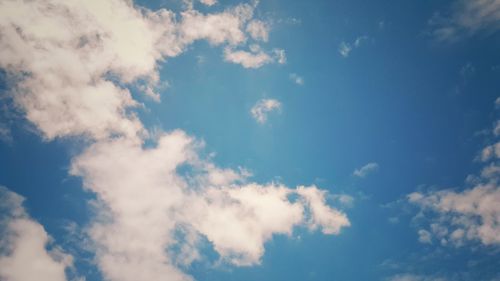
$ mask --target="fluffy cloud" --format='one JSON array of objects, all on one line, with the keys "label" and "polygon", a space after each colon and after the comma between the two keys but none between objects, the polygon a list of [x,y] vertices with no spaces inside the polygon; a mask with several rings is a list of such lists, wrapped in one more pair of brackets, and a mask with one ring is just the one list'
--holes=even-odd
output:
[{"label": "fluffy cloud", "polygon": [[[195,40],[207,40],[211,45],[224,45],[226,60],[254,68],[270,62],[286,63],[285,51],[277,48],[268,53],[251,44],[249,53],[234,51],[246,44],[248,34],[263,41],[263,32],[250,27],[256,3],[238,5],[215,14],[203,14],[190,7],[179,15],[164,9],[154,11],[134,6],[130,1],[79,1],[45,0],[32,2],[0,0],[0,47],[4,50],[0,55],[0,64],[16,82],[11,92],[14,101],[47,140],[70,136],[86,136],[92,140],[84,152],[73,158],[70,173],[81,178],[85,189],[97,197],[92,203],[95,216],[86,228],[85,234],[95,255],[95,262],[106,280],[114,281],[161,280],[167,276],[169,280],[193,280],[180,267],[200,258],[198,243],[204,239],[210,241],[221,260],[240,266],[258,264],[264,252],[264,246],[275,234],[291,235],[295,227],[301,226],[328,234],[338,234],[343,227],[349,226],[349,221],[344,213],[327,205],[325,193],[314,186],[292,188],[273,183],[263,184],[248,182],[249,174],[245,171],[218,167],[208,159],[201,159],[197,152],[201,144],[181,130],[156,134],[149,132],[134,112],[135,108],[141,105],[131,96],[128,87],[135,86],[157,101],[161,98],[153,91],[160,81],[158,72],[159,62],[179,54]],[[41,226],[27,217],[20,208],[14,208],[15,215],[6,229],[13,233],[5,243],[16,250],[1,259],[7,280],[20,280],[14,274],[29,274],[29,270],[19,271],[21,265],[30,264],[32,258],[43,261],[43,268],[31,267],[37,278],[21,275],[22,280],[46,280],[64,280],[64,269],[70,265],[70,257],[56,250],[48,251],[44,248],[49,238]],[[277,100],[261,100],[251,112],[259,122],[265,122],[268,113],[281,107]],[[144,147],[145,140],[155,141],[156,146],[148,148]]]},{"label": "fluffy cloud", "polygon": [[[154,11],[134,6],[131,2],[122,0],[100,1],[95,0],[83,1],[44,0],[35,2],[17,1],[0,1],[0,22],[1,42],[0,67],[8,72],[11,79],[17,81],[13,97],[14,101],[26,114],[26,118],[35,125],[45,138],[50,140],[59,137],[85,135],[93,139],[102,139],[114,135],[125,135],[129,137],[139,137],[146,133],[142,125],[132,110],[139,105],[124,85],[140,82],[143,93],[158,101],[160,97],[155,90],[159,82],[158,63],[167,58],[178,55],[190,44],[197,40],[207,40],[214,45],[226,44],[232,47],[245,43],[247,36],[245,32],[246,23],[252,19],[255,4],[242,4],[215,14],[203,14],[192,9],[182,12],[178,21],[175,14],[165,9]],[[244,53],[225,54],[227,59],[254,68],[276,60],[261,50],[247,57]]]},{"label": "fluffy cloud", "polygon": [[449,190],[430,192],[426,194],[418,193],[413,193],[408,196],[410,202],[418,205],[425,211],[429,211],[438,216],[432,219],[430,226],[432,233],[445,245],[449,243],[456,245],[461,245],[468,240],[477,240],[486,245],[495,244],[500,244],[500,207],[498,203],[500,199],[500,190],[496,183],[491,183],[481,184],[462,192],[457,192]]},{"label": "fluffy cloud", "polygon": [[355,169],[355,171],[353,173],[354,176],[362,178],[366,177],[369,174],[378,170],[379,166],[377,163],[373,162],[371,162],[358,169]]},{"label": "fluffy cloud", "polygon": [[[83,177],[85,187],[98,195],[97,212],[100,218],[91,225],[89,232],[95,244],[98,263],[106,278],[110,280],[137,280],[143,278],[154,280],[166,274],[172,276],[171,280],[184,280],[189,278],[174,266],[180,255],[189,262],[199,257],[196,247],[197,236],[206,237],[223,260],[239,266],[257,264],[264,252],[264,244],[276,234],[290,235],[295,226],[304,225],[312,229],[321,229],[324,234],[338,234],[341,229],[349,225],[349,221],[343,213],[326,205],[325,192],[314,187],[300,187],[293,189],[274,183],[263,185],[246,182],[246,173],[218,168],[211,162],[199,159],[196,150],[199,145],[181,130],[159,136],[157,147],[146,149],[139,143],[126,139],[116,139],[95,144],[73,161],[71,174]],[[181,167],[190,167],[191,173],[184,175],[178,172]],[[181,252],[165,251],[180,245],[185,246]],[[184,239],[178,238],[179,229],[184,230]],[[300,200],[290,201],[292,195],[298,196]],[[186,243],[185,237],[190,237],[191,243]]]},{"label": "fluffy cloud", "polygon": [[259,123],[265,123],[267,120],[267,116],[270,112],[278,110],[278,112],[281,108],[281,104],[278,100],[272,99],[261,99],[252,107],[250,112],[255,120]]},{"label": "fluffy cloud", "polygon": [[72,257],[66,254],[56,247],[48,251],[47,248],[51,239],[41,225],[29,217],[22,205],[24,199],[20,196],[0,186],[0,228],[1,232],[0,241],[0,250],[0,279],[7,281],[22,281],[29,280],[52,281],[67,281],[65,270],[72,265]]},{"label": "fluffy cloud", "polygon": [[460,0],[452,6],[451,17],[444,17],[437,15],[430,20],[430,24],[434,27],[433,34],[437,40],[452,41],[464,36],[469,36],[480,31],[497,30],[500,26],[500,0],[478,0],[474,1]]},{"label": "fluffy cloud", "polygon": [[462,191],[446,190],[423,192],[415,192],[408,195],[408,201],[421,208],[421,213],[417,218],[425,220],[428,225],[429,231],[425,230],[427,235],[421,242],[431,242],[430,234],[444,245],[462,246],[468,241],[477,241],[485,245],[496,245],[500,244],[500,198],[500,167],[497,162],[500,156],[497,152],[499,142],[482,150],[480,157],[482,161],[487,162],[481,171],[479,176],[468,176],[467,181],[471,186]]},{"label": "fluffy cloud", "polygon": [[286,63],[286,58],[284,50],[276,49],[273,50],[272,54],[267,53],[263,51],[259,45],[254,44],[249,47],[250,51],[234,50],[234,48],[229,47],[225,49],[224,56],[225,60],[233,63],[240,64],[246,68],[258,68],[266,64],[274,62],[278,62],[280,64]]}]

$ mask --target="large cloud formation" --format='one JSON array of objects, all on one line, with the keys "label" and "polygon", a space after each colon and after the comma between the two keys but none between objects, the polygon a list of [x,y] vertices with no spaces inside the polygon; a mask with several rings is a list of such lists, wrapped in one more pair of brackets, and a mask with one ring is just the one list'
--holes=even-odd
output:
[{"label": "large cloud formation", "polygon": [[[93,205],[95,217],[86,229],[97,264],[105,280],[117,281],[158,280],[192,280],[181,268],[202,257],[197,248],[202,239],[208,240],[223,261],[240,266],[259,264],[266,242],[276,234],[290,235],[297,225],[328,234],[337,234],[350,223],[345,214],[326,205],[327,194],[314,186],[291,188],[276,183],[262,184],[250,182],[246,171],[219,168],[211,160],[200,157],[201,142],[181,131],[151,134],[134,112],[134,108],[142,105],[130,94],[129,87],[136,87],[152,99],[161,101],[154,88],[161,83],[158,70],[160,62],[183,52],[195,40],[206,40],[214,46],[223,46],[225,59],[246,67],[256,68],[273,61],[285,63],[284,51],[276,48],[268,54],[253,42],[249,46],[252,52],[237,51],[251,41],[268,41],[268,27],[252,18],[257,3],[241,4],[214,14],[203,14],[190,7],[179,14],[163,9],[152,11],[124,0],[99,1],[53,0],[0,0],[0,67],[7,72],[12,85],[11,98],[45,140],[66,137],[85,137],[90,143],[84,152],[72,159],[70,173],[81,178],[86,189],[97,196]],[[30,219],[25,222],[26,227],[16,229],[15,239],[36,239],[34,246],[26,249],[27,244],[1,239],[12,248],[0,261],[17,263],[25,258],[19,252],[28,251],[30,257],[42,255],[53,275],[38,274],[36,280],[66,280],[64,269],[70,265],[69,258],[54,260],[44,247],[49,238],[40,225]],[[2,276],[8,281],[34,279],[26,277],[16,277],[16,266],[2,267]],[[8,219],[9,230],[20,219],[15,216]],[[151,139],[156,145],[146,148],[143,143]]]}]

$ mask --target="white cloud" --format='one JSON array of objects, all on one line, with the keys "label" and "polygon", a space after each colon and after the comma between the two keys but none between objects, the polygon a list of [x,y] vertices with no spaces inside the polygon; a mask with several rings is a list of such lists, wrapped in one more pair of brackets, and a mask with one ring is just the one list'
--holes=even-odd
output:
[{"label": "white cloud", "polygon": [[47,251],[47,246],[49,246],[51,239],[44,229],[40,224],[29,217],[22,205],[24,198],[17,194],[10,191],[4,187],[0,187],[0,227],[2,234],[0,238],[0,247],[6,252],[0,252],[0,279],[7,281],[24,281],[29,280],[52,281],[67,281],[65,270],[72,266],[72,257],[66,254],[56,246]]},{"label": "white cloud", "polygon": [[226,61],[234,63],[239,64],[246,68],[258,68],[264,65],[273,61],[273,58],[269,55],[261,50],[259,46],[253,45],[255,46],[251,46],[251,52],[238,50],[240,51],[233,50],[232,48],[226,48],[224,53],[224,57]]},{"label": "white cloud", "polygon": [[363,178],[367,176],[369,174],[378,170],[379,166],[377,163],[373,162],[371,162],[358,169],[356,169],[353,173],[354,176]]},{"label": "white cloud", "polygon": [[485,183],[461,192],[457,192],[449,190],[430,192],[426,194],[416,193],[410,194],[408,198],[410,202],[419,206],[425,211],[433,212],[426,218],[431,221],[432,231],[435,236],[439,238],[442,244],[452,244],[458,246],[469,240],[476,240],[486,245],[495,244],[500,244],[500,206],[498,203],[500,199],[500,190],[495,183]]},{"label": "white cloud", "polygon": [[247,27],[247,31],[251,36],[254,40],[258,40],[262,41],[267,42],[269,37],[269,26],[265,23],[263,21],[257,20],[253,20],[248,23]]},{"label": "white cloud", "polygon": [[255,120],[259,123],[265,123],[267,120],[267,116],[270,112],[278,110],[278,112],[281,108],[281,104],[278,100],[274,99],[261,99],[252,107],[250,112]]},{"label": "white cloud", "polygon": [[258,68],[266,64],[276,62],[282,64],[286,63],[286,58],[285,51],[280,49],[274,49],[271,55],[262,50],[260,46],[256,44],[253,44],[249,46],[250,51],[235,50],[234,48],[230,47],[225,48],[224,55],[225,60],[232,63],[239,64],[246,68]]},{"label": "white cloud", "polygon": [[[147,133],[133,111],[139,104],[124,86],[140,82],[142,92],[157,101],[161,98],[157,92],[159,83],[158,63],[183,52],[187,46],[197,40],[206,40],[215,45],[228,45],[232,48],[245,43],[247,38],[245,26],[252,19],[255,4],[241,4],[214,14],[203,14],[190,8],[178,16],[165,9],[154,11],[133,6],[132,2],[119,0],[101,1],[93,0],[72,2],[60,0],[48,0],[31,3],[23,1],[1,1],[0,6],[0,26],[2,38],[1,42],[0,67],[6,70],[11,78],[18,82],[12,96],[15,102],[25,113],[26,118],[35,125],[45,138],[49,140],[59,137],[84,135],[94,139],[102,139],[112,135],[124,135],[135,138]],[[280,60],[260,51],[255,54],[236,53],[229,57],[249,68]]]},{"label": "white cloud", "polygon": [[467,182],[473,186],[462,191],[446,190],[424,192],[415,192],[408,195],[408,201],[416,205],[421,208],[422,212],[420,216],[430,227],[432,234],[444,245],[449,245],[462,246],[468,241],[477,241],[485,245],[496,245],[500,244],[500,199],[500,187],[497,185],[500,180],[500,167],[496,161],[499,157],[496,150],[499,143],[482,149],[481,156],[481,160],[486,162],[492,159],[492,162],[485,165],[481,171],[479,176],[468,176]]},{"label": "white cloud", "polygon": [[217,2],[217,0],[200,0],[201,3],[206,5],[209,6],[215,5]]},{"label": "white cloud", "polygon": [[500,0],[477,0],[473,1],[463,0],[458,0],[453,6],[451,12],[451,16],[447,17],[443,17],[439,15],[435,15],[430,21],[431,26],[435,29],[432,32],[436,39],[444,41],[453,41],[465,36],[469,36],[480,31],[496,31],[500,26]]},{"label": "white cloud", "polygon": [[[210,241],[223,260],[239,266],[258,264],[264,252],[264,244],[276,234],[290,235],[295,226],[305,225],[313,229],[319,229],[326,234],[338,234],[341,229],[349,225],[349,221],[343,213],[326,205],[325,192],[314,187],[300,187],[293,189],[277,184],[246,183],[246,173],[218,169],[213,163],[198,159],[196,149],[197,143],[180,130],[159,137],[157,147],[146,149],[139,143],[124,138],[95,144],[73,162],[71,173],[82,177],[86,188],[98,195],[97,212],[101,218],[93,223],[89,231],[91,238],[95,241],[98,264],[107,278],[111,280],[136,280],[141,276],[150,279],[167,274],[174,280],[183,280],[187,277],[173,265],[179,255],[196,259],[199,255],[194,236],[203,235]],[[191,235],[190,244],[174,235],[179,226]],[[180,175],[177,168],[188,165],[194,171],[188,175]],[[166,252],[162,249],[170,249],[179,244],[185,246],[182,252]],[[301,199],[293,202],[288,199],[294,194]]]},{"label": "white cloud", "polygon": [[[135,107],[143,106],[133,99],[127,87],[138,85],[154,99],[160,100],[154,90],[161,81],[158,72],[159,62],[182,53],[194,40],[206,40],[213,45],[223,45],[231,60],[249,68],[271,62],[286,63],[285,50],[276,49],[266,52],[256,45],[250,45],[250,55],[235,50],[247,42],[246,25],[252,18],[255,4],[242,4],[215,14],[204,14],[189,8],[178,16],[165,9],[154,11],[136,7],[130,1],[77,1],[48,0],[39,2],[0,1],[0,22],[1,42],[0,66],[8,71],[12,79],[18,79],[19,83],[11,92],[14,100],[24,111],[28,120],[37,127],[45,139],[70,136],[88,136],[93,140],[83,153],[73,158],[70,173],[82,178],[85,189],[97,196],[92,204],[95,214],[86,231],[95,255],[95,262],[107,281],[160,280],[166,276],[171,280],[193,280],[181,267],[201,257],[197,244],[204,236],[219,254],[222,260],[237,265],[257,265],[264,253],[264,244],[277,234],[292,235],[294,227],[301,226],[319,230],[326,234],[336,234],[350,223],[345,214],[327,205],[325,193],[314,186],[293,188],[274,183],[262,184],[248,182],[249,175],[246,171],[218,167],[209,160],[200,159],[197,150],[202,144],[180,130],[165,134],[146,129],[135,113]],[[19,233],[6,243],[21,250],[1,259],[8,265],[0,268],[9,274],[31,262],[31,256],[43,260],[45,264],[35,279],[27,277],[21,280],[43,280],[44,274],[51,274],[47,280],[64,280],[64,269],[71,265],[68,256],[56,251],[44,251],[49,237],[40,225],[21,214]],[[280,109],[281,105],[276,99],[260,100],[252,110],[252,115],[261,123],[265,122],[269,112]],[[145,139],[156,141],[156,147],[144,148]],[[34,255],[24,255],[29,250],[36,251]],[[15,274],[27,274],[32,271],[26,270]]]},{"label": "white cloud", "polygon": [[304,84],[304,80],[303,77],[302,77],[295,73],[291,73],[289,76],[289,77],[294,83],[298,85],[302,85]]}]

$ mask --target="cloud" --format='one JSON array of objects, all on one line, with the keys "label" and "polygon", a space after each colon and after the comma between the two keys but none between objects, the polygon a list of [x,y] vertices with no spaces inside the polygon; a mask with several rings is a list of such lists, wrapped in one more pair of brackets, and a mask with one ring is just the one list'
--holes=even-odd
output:
[{"label": "cloud", "polygon": [[262,124],[266,122],[268,113],[272,112],[273,111],[279,111],[281,108],[281,104],[278,100],[274,99],[261,99],[252,107],[250,112],[252,116],[257,122]]},{"label": "cloud", "polygon": [[247,31],[254,40],[258,40],[262,41],[267,42],[269,37],[269,26],[265,23],[263,21],[257,20],[253,20],[248,23],[247,27]]},{"label": "cloud", "polygon": [[338,50],[340,54],[344,57],[348,57],[352,49],[352,46],[350,44],[343,41],[339,44],[339,46]]},{"label": "cloud", "polygon": [[276,60],[279,64],[285,64],[287,60],[285,50],[281,49],[275,49],[273,50],[274,56]]},{"label": "cloud", "polygon": [[362,45],[363,41],[368,40],[368,36],[359,36],[353,41],[355,42],[350,43],[343,41],[339,44],[338,51],[340,54],[342,56],[346,58],[348,57],[353,49],[358,48]]},{"label": "cloud", "polygon": [[[212,244],[222,260],[240,266],[258,264],[264,252],[264,243],[277,234],[291,235],[294,226],[307,225],[311,230],[319,229],[326,234],[338,234],[341,229],[349,225],[349,221],[343,213],[326,205],[325,192],[313,187],[299,187],[295,189],[272,183],[264,185],[246,182],[246,174],[237,171],[219,169],[210,161],[199,159],[196,149],[200,144],[180,130],[164,134],[158,138],[156,147],[147,149],[128,139],[117,139],[95,144],[73,161],[71,173],[83,178],[85,187],[98,196],[97,209],[100,218],[91,225],[89,233],[96,246],[95,251],[99,266],[109,280],[136,280],[142,276],[152,280],[167,274],[174,280],[183,280],[188,277],[173,265],[178,256],[199,257],[195,242],[191,245],[174,235],[180,227],[193,237],[203,236]],[[164,251],[180,244],[186,246],[182,253]],[[184,175],[178,173],[179,167],[190,167],[191,173]],[[293,202],[289,198],[294,194],[300,199]]]},{"label": "cloud", "polygon": [[295,73],[291,73],[289,76],[290,80],[292,80],[295,84],[300,85],[304,85],[304,81],[303,77],[302,77]]},{"label": "cloud", "polygon": [[421,209],[421,214],[418,218],[428,225],[429,232],[439,240],[442,245],[462,246],[469,241],[475,241],[485,245],[496,245],[500,244],[500,199],[500,189],[498,185],[500,178],[500,167],[498,161],[500,154],[496,151],[500,143],[483,148],[480,159],[486,163],[478,176],[468,175],[467,183],[473,185],[461,191],[445,190],[422,192],[415,192],[408,195],[408,201]]},{"label": "cloud", "polygon": [[250,48],[251,52],[245,51],[240,51],[242,50],[237,51],[230,48],[226,48],[224,53],[224,57],[226,61],[241,65],[246,68],[258,68],[264,65],[273,61],[273,58],[269,55],[261,50],[259,46],[253,44]]},{"label": "cloud", "polygon": [[[154,11],[134,6],[131,2],[118,0],[102,1],[93,0],[76,2],[57,0],[49,0],[30,3],[23,1],[1,1],[0,6],[0,26],[2,38],[1,42],[0,67],[6,70],[11,80],[17,82],[12,97],[18,107],[24,111],[27,119],[36,126],[45,139],[49,140],[59,137],[84,135],[92,139],[103,139],[115,134],[138,138],[146,132],[133,110],[142,105],[133,98],[127,87],[139,82],[143,93],[154,100],[159,101],[158,86],[160,81],[158,64],[167,58],[177,56],[196,40],[206,40],[213,45],[226,45],[233,48],[246,42],[247,36],[245,31],[246,23],[252,19],[255,5],[241,4],[214,14],[203,14],[190,8],[179,15],[165,9]],[[265,63],[281,61],[261,51],[251,55],[229,52],[230,60],[235,60],[247,67],[257,67]]]},{"label": "cloud", "polygon": [[359,47],[362,45],[363,41],[368,40],[368,36],[364,36],[366,35],[357,37],[355,41],[354,42],[354,47],[358,48]]},{"label": "cloud", "polygon": [[[241,4],[214,14],[203,14],[190,8],[177,15],[165,9],[154,11],[134,6],[130,1],[79,1],[48,0],[39,2],[9,1],[0,2],[0,18],[1,46],[0,66],[8,72],[16,87],[10,91],[13,99],[46,140],[67,136],[91,138],[88,146],[71,160],[70,174],[81,178],[85,189],[97,198],[90,204],[95,214],[84,231],[94,255],[96,264],[106,281],[160,280],[166,276],[171,280],[193,280],[182,268],[201,257],[198,244],[205,239],[212,245],[222,261],[240,266],[257,265],[265,251],[264,246],[274,235],[292,235],[294,229],[301,226],[328,234],[337,234],[350,224],[346,214],[327,205],[328,194],[314,186],[293,188],[277,183],[261,184],[249,181],[249,174],[243,169],[218,168],[211,160],[199,157],[202,142],[180,130],[165,133],[152,131],[145,127],[137,115],[137,108],[146,106],[134,99],[128,89],[140,85],[146,95],[159,102],[160,98],[154,91],[161,82],[158,71],[160,62],[181,53],[196,40],[206,40],[213,46],[223,45],[225,58],[249,68],[271,62],[286,63],[285,51],[277,48],[267,52],[256,45],[249,45],[250,52],[234,51],[246,44],[248,35],[245,28],[252,19],[255,4]],[[50,270],[48,280],[64,280],[64,271],[70,264],[68,256],[56,250],[47,252],[44,247],[49,239],[42,227],[24,215],[19,215],[22,227],[6,244],[27,246],[46,263],[43,270]],[[281,104],[277,100],[267,99],[258,102],[251,112],[258,122],[264,123],[269,112],[281,109]],[[26,248],[19,246],[20,254],[15,251],[3,260],[11,273],[20,264],[30,264],[32,255],[24,256]],[[22,280],[42,280],[42,272],[36,277]],[[153,145],[145,147],[145,141],[152,141]]]},{"label": "cloud", "polygon": [[7,281],[20,281],[29,280],[52,281],[67,281],[65,270],[72,266],[72,257],[57,247],[53,247],[47,251],[47,246],[50,246],[51,239],[42,226],[31,218],[26,212],[22,204],[24,200],[21,196],[8,190],[7,188],[0,186],[0,247],[3,251],[0,254],[0,279]]},{"label": "cloud", "polygon": [[422,229],[421,228],[418,232],[418,236],[419,236],[418,240],[422,243],[427,244],[431,244],[432,242],[432,236],[430,232],[426,230]]},{"label": "cloud", "polygon": [[201,3],[206,5],[209,6],[215,5],[217,2],[217,0],[200,0]]},{"label": "cloud", "polygon": [[377,163],[373,162],[371,162],[358,169],[356,169],[353,173],[354,176],[362,178],[366,177],[369,174],[378,170],[379,166]]},{"label": "cloud", "polygon": [[475,1],[459,0],[451,7],[451,15],[446,17],[437,14],[432,18],[430,19],[429,23],[433,29],[432,34],[437,40],[444,41],[454,41],[460,38],[472,35],[480,31],[493,32],[500,28],[500,0],[477,0]]}]

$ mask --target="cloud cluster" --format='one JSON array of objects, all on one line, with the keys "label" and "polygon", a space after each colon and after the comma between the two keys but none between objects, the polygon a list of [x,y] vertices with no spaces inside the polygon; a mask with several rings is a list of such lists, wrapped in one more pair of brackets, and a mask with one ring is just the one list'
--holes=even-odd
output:
[{"label": "cloud cluster", "polygon": [[[174,12],[163,9],[154,11],[134,6],[132,2],[122,0],[100,1],[84,1],[43,0],[34,2],[18,1],[0,1],[0,27],[2,40],[0,40],[0,67],[8,72],[12,80],[17,81],[13,97],[16,104],[25,113],[28,120],[34,124],[47,140],[59,137],[85,135],[93,139],[102,139],[114,135],[139,136],[146,133],[141,123],[132,110],[141,104],[134,100],[126,86],[139,82],[144,93],[159,102],[160,96],[155,90],[159,82],[158,63],[181,53],[195,40],[206,40],[214,45],[227,45],[226,50],[233,50],[247,41],[247,28],[253,37],[268,36],[254,27],[259,21],[252,20],[255,4],[241,4],[214,14],[204,14],[192,9],[182,12],[178,21]],[[268,54],[255,45],[250,53],[229,51],[223,52],[226,60],[254,68],[279,60]],[[272,52],[281,54],[280,49]]]},{"label": "cloud cluster", "polygon": [[[437,239],[440,244],[462,246],[468,241],[477,241],[485,245],[500,245],[500,166],[499,161],[500,155],[496,150],[500,143],[496,143],[483,149],[479,157],[484,164],[479,176],[468,176],[467,181],[470,187],[462,191],[446,190],[424,192],[415,192],[408,195],[408,201],[421,208],[421,212],[416,218],[428,222],[427,230],[423,229],[419,230],[419,240],[424,243],[431,243],[433,239]],[[496,126],[492,133],[496,136]]]},{"label": "cloud cluster", "polygon": [[261,99],[252,107],[250,111],[252,115],[252,116],[257,122],[262,124],[266,122],[267,120],[267,116],[270,112],[275,111],[279,111],[281,108],[281,104],[278,100],[274,99]]},{"label": "cloud cluster", "polygon": [[[135,6],[131,1],[111,0],[107,1],[43,0],[33,2],[5,0],[0,2],[0,67],[6,70],[15,87],[10,92],[15,103],[46,140],[62,137],[87,137],[89,145],[82,153],[73,158],[70,173],[81,178],[85,189],[97,197],[91,204],[95,215],[85,231],[95,255],[96,263],[105,280],[115,281],[158,280],[192,280],[181,268],[202,257],[197,246],[204,239],[208,240],[223,261],[241,266],[258,264],[264,252],[264,244],[277,234],[291,235],[295,227],[300,226],[330,234],[337,234],[350,224],[345,214],[327,205],[325,193],[314,186],[292,188],[276,183],[261,184],[250,182],[246,171],[219,168],[209,159],[199,157],[200,143],[180,130],[167,133],[151,134],[135,113],[135,107],[143,106],[131,94],[128,88],[137,86],[144,94],[157,101],[161,98],[154,90],[161,81],[158,71],[160,62],[181,53],[195,40],[206,40],[214,46],[224,45],[224,57],[228,61],[255,68],[271,62],[286,63],[285,51],[277,48],[268,53],[255,44],[250,45],[250,52],[238,51],[250,37],[257,41],[268,41],[268,27],[252,18],[256,3],[239,5],[214,14],[203,14],[190,7],[178,15],[165,9],[154,11]],[[71,258],[55,248],[49,251],[44,249],[50,238],[39,224],[30,219],[15,198],[11,216],[3,229],[8,233],[3,243],[12,248],[8,255],[0,259],[0,273],[8,280],[66,280],[64,270],[71,265]],[[265,122],[268,112],[281,108],[277,100],[263,100],[251,111],[259,122]],[[21,265],[30,264],[35,257],[40,264],[22,272]],[[152,140],[154,147],[145,148],[145,140]],[[209,6],[216,1],[201,1]]]},{"label": "cloud cluster", "polygon": [[31,218],[26,212],[22,204],[24,200],[21,196],[8,190],[7,188],[0,186],[0,279],[7,281],[42,280],[43,281],[66,281],[65,270],[72,266],[72,257],[55,247],[47,251],[47,246],[49,246],[51,239],[42,226]]}]

